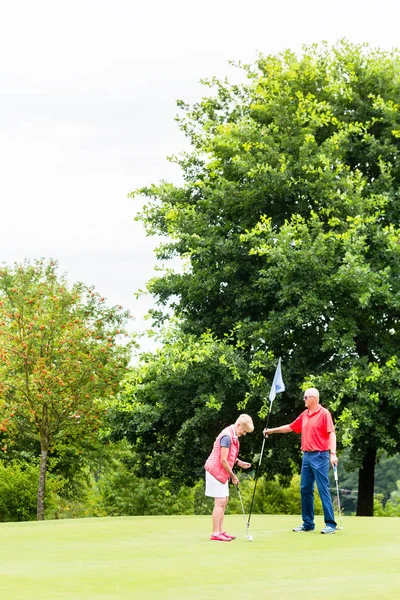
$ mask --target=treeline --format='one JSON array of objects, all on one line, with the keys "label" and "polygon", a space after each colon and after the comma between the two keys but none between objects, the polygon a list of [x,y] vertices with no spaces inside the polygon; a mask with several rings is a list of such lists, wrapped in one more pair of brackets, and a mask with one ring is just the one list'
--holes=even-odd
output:
[{"label": "treeline", "polygon": [[[374,504],[374,514],[377,516],[400,516],[400,453],[390,457],[385,454],[382,455],[376,466],[375,471]],[[345,514],[352,514],[356,513],[358,489],[358,470],[346,471],[345,468],[351,469],[351,464],[348,460],[348,453],[344,452],[341,456],[341,461],[338,472],[340,480],[340,497],[343,510]],[[334,484],[332,479],[331,484],[333,490]]]},{"label": "treeline", "polygon": [[[120,306],[110,307],[97,291],[82,283],[70,284],[52,261],[38,261],[0,268],[0,444],[3,481],[22,489],[17,483],[26,479],[26,490],[32,489],[37,470],[37,518],[65,515],[71,508],[109,514],[150,509],[151,500],[167,513],[188,502],[194,512],[203,475],[203,464],[217,433],[245,410],[254,417],[255,433],[243,440],[242,453],[256,465],[268,406],[267,398],[279,356],[286,390],[274,404],[269,424],[288,424],[303,410],[302,389],[318,387],[322,402],[334,415],[340,456],[346,454],[354,479],[341,472],[341,487],[358,491],[344,500],[346,510],[365,516],[397,507],[396,477],[379,501],[374,495],[382,455],[390,460],[400,452],[400,105],[400,52],[389,52],[343,41],[332,47],[325,44],[258,58],[254,65],[242,65],[243,84],[205,80],[208,95],[190,107],[180,100],[178,124],[192,147],[174,159],[182,171],[182,186],[162,182],[134,192],[147,200],[139,217],[148,233],[162,240],[156,251],[161,267],[146,287],[158,306],[149,313],[160,346],[153,353],[141,353],[130,367],[134,343],[126,329],[130,315]],[[286,496],[302,459],[298,439],[294,434],[270,439],[259,475],[264,475],[259,510],[295,505]],[[169,268],[168,260],[180,258],[182,269]]]},{"label": "treeline", "polygon": [[[204,480],[200,480],[192,486],[181,486],[178,491],[167,479],[145,479],[132,475],[131,463],[134,459],[132,450],[125,441],[102,449],[96,461],[82,469],[78,477],[76,471],[70,481],[62,475],[55,463],[47,478],[46,519],[86,518],[91,517],[137,515],[196,515],[211,514],[213,506],[213,500],[204,496]],[[14,460],[8,463],[0,461],[0,522],[36,520],[38,475],[38,463]],[[258,483],[253,509],[253,513],[270,514],[301,514],[301,502],[299,488],[299,475],[294,475],[288,486],[279,481],[278,475],[270,480],[263,476]],[[400,455],[390,458],[384,457],[377,465],[374,507],[376,516],[400,516],[400,481],[399,477]],[[340,467],[340,500],[343,515],[355,514],[357,472],[347,473]],[[254,485],[253,474],[244,474],[240,475],[241,494],[246,510],[250,506]],[[235,488],[231,487],[228,514],[241,514],[241,505]],[[338,515],[336,487],[332,478],[331,491],[336,511]],[[315,497],[316,514],[322,515],[322,508],[318,493]]]},{"label": "treeline", "polygon": [[[243,409],[255,418],[256,432],[261,432],[268,408],[268,392],[280,356],[286,391],[274,405],[271,423],[288,424],[303,410],[302,389],[318,387],[322,402],[334,415],[340,450],[347,448],[353,468],[358,470],[356,515],[373,516],[375,467],[383,450],[391,457],[400,451],[400,211],[400,54],[395,50],[390,52],[342,41],[332,47],[326,44],[306,47],[300,55],[290,51],[258,58],[254,65],[240,65],[245,81],[240,85],[214,79],[204,82],[208,94],[192,106],[179,101],[179,125],[192,148],[174,159],[181,169],[183,183],[180,187],[164,182],[136,191],[148,200],[140,217],[150,235],[158,234],[163,241],[156,254],[167,266],[147,284],[159,307],[151,313],[155,325],[167,327],[160,352],[143,357],[139,367],[128,379],[124,407],[116,417],[122,435],[126,435],[138,453],[137,474],[148,477],[167,476],[176,483],[189,484],[200,477],[205,448],[209,449],[217,432]],[[277,475],[289,483],[301,460],[297,437],[288,435],[270,442],[262,470],[270,481]],[[253,457],[259,452],[260,438],[246,435],[246,453]],[[183,270],[168,269],[168,259],[182,258]]]}]

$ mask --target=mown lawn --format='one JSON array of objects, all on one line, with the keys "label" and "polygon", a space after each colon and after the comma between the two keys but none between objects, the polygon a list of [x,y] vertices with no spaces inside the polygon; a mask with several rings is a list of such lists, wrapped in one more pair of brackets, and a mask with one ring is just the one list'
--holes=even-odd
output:
[{"label": "mown lawn", "polygon": [[253,542],[246,542],[243,516],[236,515],[226,517],[227,530],[239,536],[232,543],[209,542],[210,517],[138,517],[49,521],[38,523],[0,523],[0,600],[57,600],[61,599],[84,600],[123,599],[148,600],[219,600],[231,598],[238,600],[262,599],[293,600],[333,600],[378,599],[393,600],[400,597],[400,518],[343,518],[343,531],[327,536],[321,535],[322,517],[317,517],[317,531],[312,533],[292,533],[291,528],[301,523],[300,517],[259,515],[252,516],[251,531]]}]

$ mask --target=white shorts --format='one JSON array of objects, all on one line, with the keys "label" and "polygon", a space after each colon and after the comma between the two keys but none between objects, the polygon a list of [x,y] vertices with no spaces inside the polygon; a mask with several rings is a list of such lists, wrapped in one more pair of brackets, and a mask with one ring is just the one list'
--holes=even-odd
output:
[{"label": "white shorts", "polygon": [[224,484],[219,481],[207,471],[205,473],[205,495],[210,497],[219,498],[224,498],[229,497],[229,479]]}]

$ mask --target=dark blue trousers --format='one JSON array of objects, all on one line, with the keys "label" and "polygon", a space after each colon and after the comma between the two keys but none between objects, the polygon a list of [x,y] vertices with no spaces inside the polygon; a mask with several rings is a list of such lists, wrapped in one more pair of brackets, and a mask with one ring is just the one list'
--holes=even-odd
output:
[{"label": "dark blue trousers", "polygon": [[303,525],[305,529],[315,529],[314,518],[314,483],[316,482],[318,491],[322,502],[325,524],[336,529],[333,506],[329,488],[329,481],[328,474],[330,462],[329,457],[329,451],[320,452],[316,451],[313,452],[304,452],[303,457],[301,475],[301,491],[302,511]]}]

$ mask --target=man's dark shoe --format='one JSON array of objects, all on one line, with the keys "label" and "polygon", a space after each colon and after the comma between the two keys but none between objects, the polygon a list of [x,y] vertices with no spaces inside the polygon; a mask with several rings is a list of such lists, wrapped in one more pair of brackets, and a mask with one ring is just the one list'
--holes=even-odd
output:
[{"label": "man's dark shoe", "polygon": [[292,529],[294,530],[291,531],[296,532],[310,532],[314,531],[314,528],[311,528],[307,529],[302,525],[300,526]]}]

